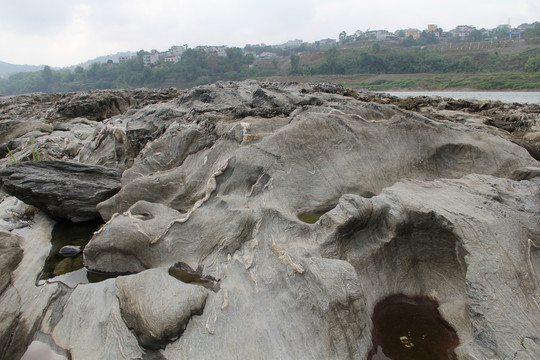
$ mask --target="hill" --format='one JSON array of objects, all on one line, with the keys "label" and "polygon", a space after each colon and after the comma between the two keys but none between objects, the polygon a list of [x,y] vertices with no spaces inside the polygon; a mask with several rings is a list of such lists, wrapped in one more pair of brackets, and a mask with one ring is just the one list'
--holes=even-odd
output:
[{"label": "hill", "polygon": [[18,65],[0,61],[0,78],[5,77],[10,74],[21,72],[27,72],[38,71],[42,70],[44,66],[43,65],[39,66],[29,65]]}]

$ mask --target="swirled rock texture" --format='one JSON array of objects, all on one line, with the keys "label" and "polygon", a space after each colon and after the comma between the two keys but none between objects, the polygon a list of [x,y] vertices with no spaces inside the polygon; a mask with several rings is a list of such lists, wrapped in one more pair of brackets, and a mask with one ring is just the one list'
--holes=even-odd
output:
[{"label": "swirled rock texture", "polygon": [[[454,352],[459,359],[539,359],[540,355],[540,164],[533,156],[534,141],[526,146],[518,140],[537,131],[540,114],[533,106],[513,109],[513,114],[528,111],[524,132],[510,134],[486,113],[498,105],[485,105],[475,113],[434,104],[413,106],[386,95],[357,92],[332,84],[267,83],[248,81],[201,86],[180,93],[173,99],[131,109],[105,119],[80,119],[34,139],[36,148],[43,149],[49,156],[122,169],[121,190],[95,206],[106,223],[93,237],[84,250],[84,263],[89,270],[127,275],[95,284],[86,284],[65,292],[47,307],[39,332],[39,340],[66,352],[74,359],[134,358],[199,359],[203,358],[304,359],[366,359],[372,345],[372,313],[378,301],[392,295],[425,296],[437,302],[442,318],[455,329],[460,341]],[[193,271],[199,278],[212,279],[212,287],[166,272],[177,264]],[[97,129],[81,131],[78,140],[73,136],[82,125]],[[67,140],[58,141],[60,131]]]}]

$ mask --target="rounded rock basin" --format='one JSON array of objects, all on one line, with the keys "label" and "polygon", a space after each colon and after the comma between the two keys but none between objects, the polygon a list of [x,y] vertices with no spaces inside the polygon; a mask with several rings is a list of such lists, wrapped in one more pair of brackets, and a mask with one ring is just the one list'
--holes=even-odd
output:
[{"label": "rounded rock basin", "polygon": [[373,347],[368,356],[368,360],[452,360],[457,359],[454,350],[459,343],[455,330],[443,319],[438,310],[438,304],[433,300],[424,296],[409,297],[404,295],[392,295],[379,302],[375,307],[373,315],[373,329],[372,333]]}]

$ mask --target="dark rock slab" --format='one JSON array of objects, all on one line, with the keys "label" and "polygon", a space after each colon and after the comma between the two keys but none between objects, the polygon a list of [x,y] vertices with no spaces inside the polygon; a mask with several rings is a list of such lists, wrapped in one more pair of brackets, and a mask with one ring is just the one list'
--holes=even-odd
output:
[{"label": "dark rock slab", "polygon": [[24,202],[33,205],[46,212],[54,218],[64,218],[74,222],[81,222],[99,218],[99,214],[96,209],[97,204],[109,198],[119,191],[121,171],[104,167],[60,161],[43,161],[41,162],[23,162],[12,165],[0,171],[0,184],[5,192],[18,198]]}]

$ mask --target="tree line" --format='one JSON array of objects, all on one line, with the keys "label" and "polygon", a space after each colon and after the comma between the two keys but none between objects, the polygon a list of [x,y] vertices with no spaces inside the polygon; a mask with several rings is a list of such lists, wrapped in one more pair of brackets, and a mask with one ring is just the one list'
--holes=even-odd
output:
[{"label": "tree line", "polygon": [[188,49],[183,53],[180,61],[174,64],[160,63],[153,67],[146,67],[143,63],[144,50],[139,51],[136,58],[130,59],[120,64],[106,63],[94,63],[86,69],[79,66],[72,70],[54,70],[49,66],[45,66],[43,71],[18,73],[13,75],[6,79],[0,79],[0,94],[6,95],[37,92],[56,92],[87,91],[95,89],[110,89],[148,87],[152,88],[170,86],[185,88],[200,84],[214,82],[218,80],[239,80],[256,75],[249,67],[254,61],[254,56],[250,54],[244,55],[241,48],[227,48],[225,56],[219,56],[214,53],[207,54],[203,49]]}]

